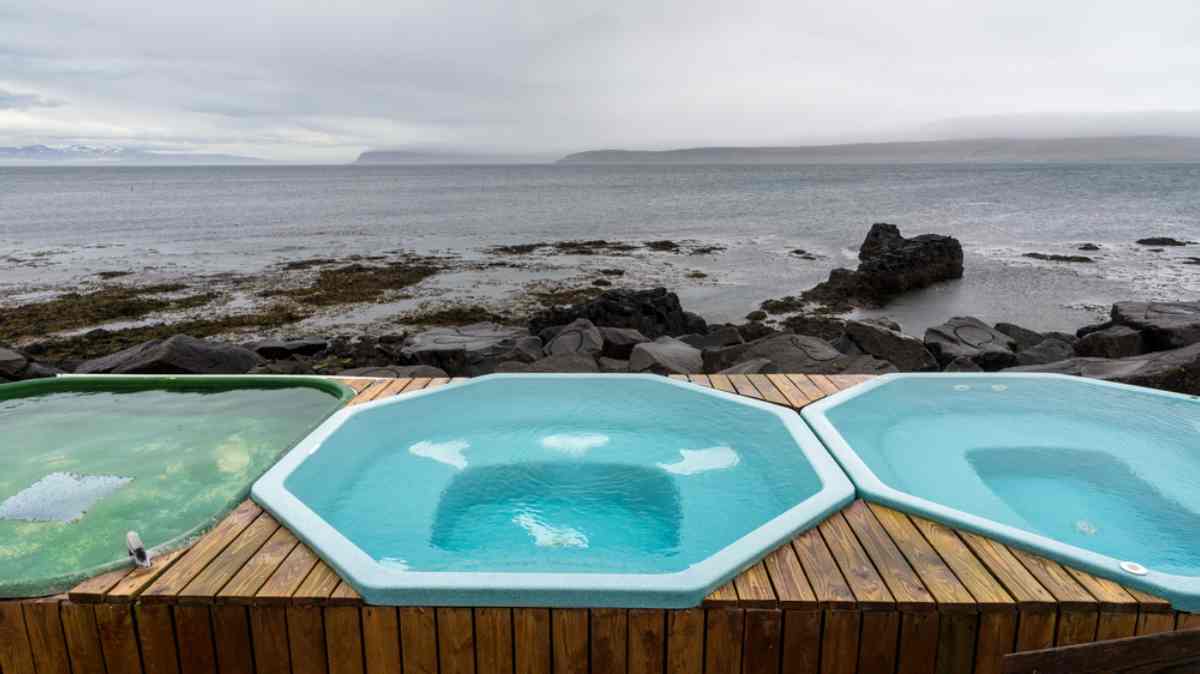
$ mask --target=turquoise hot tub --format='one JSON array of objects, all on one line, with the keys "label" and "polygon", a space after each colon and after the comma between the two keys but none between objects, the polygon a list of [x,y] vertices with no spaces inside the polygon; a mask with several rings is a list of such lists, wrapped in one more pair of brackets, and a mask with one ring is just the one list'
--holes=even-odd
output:
[{"label": "turquoise hot tub", "polygon": [[340,411],[255,484],[253,496],[337,569],[370,603],[428,605],[684,607],[697,605],[704,596],[785,540],[849,501],[854,493],[847,478],[793,410],[653,375],[490,375]]},{"label": "turquoise hot tub", "polygon": [[1200,401],[1195,397],[1068,376],[1045,374],[907,374],[884,376],[806,407],[803,415],[846,470],[862,497],[988,536],[1169,599],[1180,610],[1200,611]]},{"label": "turquoise hot tub", "polygon": [[0,597],[40,596],[67,590],[82,579],[128,564],[126,532],[135,530],[147,547],[160,551],[183,545],[223,516],[246,496],[252,482],[288,449],[353,396],[352,390],[328,380],[296,377],[76,376],[0,385]]}]

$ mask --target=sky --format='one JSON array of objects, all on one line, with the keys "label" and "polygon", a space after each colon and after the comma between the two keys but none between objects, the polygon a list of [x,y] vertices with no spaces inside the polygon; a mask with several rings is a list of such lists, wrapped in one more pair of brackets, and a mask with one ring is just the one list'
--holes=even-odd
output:
[{"label": "sky", "polygon": [[153,0],[0,0],[0,145],[83,143],[177,152],[233,153],[289,161],[349,161],[365,149],[428,148],[548,155],[599,148],[653,149],[713,145],[775,145],[1037,134],[1200,133],[1200,9],[1195,0],[835,0],[604,0],[441,0],[211,0],[188,2]]}]

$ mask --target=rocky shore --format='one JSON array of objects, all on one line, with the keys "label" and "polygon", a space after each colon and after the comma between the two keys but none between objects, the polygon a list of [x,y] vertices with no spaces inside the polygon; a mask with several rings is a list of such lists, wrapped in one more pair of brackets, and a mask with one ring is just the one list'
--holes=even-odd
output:
[{"label": "rocky shore", "polygon": [[[444,307],[441,318],[418,330],[372,335],[308,335],[243,341],[210,339],[224,327],[202,322],[144,339],[99,353],[97,348],[63,349],[60,339],[18,347],[0,345],[0,380],[21,380],[63,372],[197,374],[233,373],[336,374],[367,376],[475,376],[496,372],[771,373],[784,372],[879,374],[891,372],[976,371],[1059,372],[1200,395],[1200,301],[1116,302],[1106,323],[1082,326],[1073,333],[1033,331],[1012,323],[989,324],[970,316],[955,316],[915,337],[887,318],[858,320],[849,315],[855,307],[882,307],[898,295],[941,283],[952,283],[963,275],[962,247],[954,238],[929,234],[906,239],[894,225],[875,224],[860,247],[857,270],[835,269],[827,281],[796,296],[767,301],[741,324],[713,324],[682,307],[676,294],[664,288],[641,290],[596,285],[543,299],[524,319]],[[310,284],[281,292],[297,302],[315,304],[402,288],[438,270],[436,259],[347,267],[314,262],[321,270]],[[13,316],[0,311],[0,336],[18,322],[81,322],[63,312],[80,298],[54,299],[59,305]],[[703,246],[651,241],[647,248],[679,254],[712,254]],[[559,242],[510,247],[496,254],[521,257]],[[146,309],[145,298],[134,291],[108,299]],[[571,243],[576,250],[610,250],[621,244],[595,241]],[[150,302],[199,302],[186,296]],[[93,335],[87,345],[105,345],[104,335]],[[286,314],[275,319],[287,326]]]}]

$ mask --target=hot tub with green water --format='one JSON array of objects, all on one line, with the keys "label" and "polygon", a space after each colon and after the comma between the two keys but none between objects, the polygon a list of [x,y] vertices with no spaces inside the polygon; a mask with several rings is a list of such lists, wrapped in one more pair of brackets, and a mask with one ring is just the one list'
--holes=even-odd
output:
[{"label": "hot tub with green water", "polygon": [[124,537],[133,530],[154,554],[184,545],[220,519],[248,494],[250,485],[283,454],[353,396],[352,389],[320,378],[252,376],[66,377],[0,385],[0,597],[40,596],[64,591],[85,578],[130,564]]}]

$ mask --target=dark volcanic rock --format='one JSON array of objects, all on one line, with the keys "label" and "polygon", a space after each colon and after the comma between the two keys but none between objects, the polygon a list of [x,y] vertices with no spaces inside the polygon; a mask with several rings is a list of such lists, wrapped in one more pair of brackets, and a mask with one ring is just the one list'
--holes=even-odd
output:
[{"label": "dark volcanic rock", "polygon": [[595,358],[590,355],[583,353],[566,352],[547,357],[530,363],[526,363],[518,361],[507,361],[499,363],[495,368],[495,372],[526,373],[594,373],[600,371]]},{"label": "dark volcanic rock", "polygon": [[978,319],[971,317],[955,317],[940,325],[930,328],[926,331],[924,341],[926,346],[943,367],[957,358],[964,357],[969,358],[986,371],[993,371],[1016,365],[1017,360],[1015,352],[1016,342],[1006,334],[992,328]]},{"label": "dark volcanic rock", "polygon": [[887,322],[867,320],[863,321],[850,320],[845,323],[845,334],[861,352],[892,363],[901,371],[933,371],[938,369],[938,363],[921,340],[904,334],[897,329],[894,322]]},{"label": "dark volcanic rock", "polygon": [[674,338],[663,336],[652,342],[639,344],[634,347],[629,360],[629,371],[634,372],[650,372],[660,374],[679,374],[700,373],[703,363],[700,350]]},{"label": "dark volcanic rock", "polygon": [[553,307],[534,316],[530,322],[530,330],[536,334],[548,327],[567,324],[584,317],[599,326],[629,328],[636,329],[649,338],[706,332],[707,326],[704,320],[695,314],[683,311],[677,295],[662,288],[638,291],[623,289],[610,290],[587,302],[567,306]]},{"label": "dark volcanic rock", "polygon": [[0,382],[7,381],[16,381],[40,378],[51,377],[63,372],[59,369],[36,362],[20,352],[0,346]]},{"label": "dark volcanic rock", "polygon": [[1171,246],[1173,247],[1191,245],[1197,242],[1179,240],[1169,237],[1149,237],[1136,240],[1136,243],[1147,246]]},{"label": "dark volcanic rock", "polygon": [[627,361],[634,347],[638,344],[651,341],[636,329],[604,327],[599,327],[603,340],[602,355],[606,358]]},{"label": "dark volcanic rock", "polygon": [[769,317],[766,311],[760,310],[755,310],[746,315],[746,320],[753,321],[761,321],[765,320]]},{"label": "dark volcanic rock", "polygon": [[1070,358],[1075,355],[1072,344],[1055,338],[1047,338],[1032,347],[1020,349],[1016,354],[1018,365],[1032,365],[1049,363]]},{"label": "dark volcanic rock", "polygon": [[1093,243],[1085,243],[1077,247],[1077,250],[1091,252],[1097,251],[1101,250],[1100,246]]},{"label": "dark volcanic rock", "polygon": [[740,344],[745,341],[737,327],[731,325],[713,326],[708,333],[701,335],[697,334],[683,335],[678,339],[694,347],[702,350],[708,348],[720,348]]},{"label": "dark volcanic rock", "polygon": [[1183,348],[1118,359],[1079,357],[1042,365],[1011,368],[1012,372],[1051,372],[1081,376],[1161,389],[1192,395],[1200,395],[1200,342]]},{"label": "dark volcanic rock", "polygon": [[248,372],[260,364],[260,358],[250,350],[234,345],[197,339],[186,335],[176,335],[164,340],[153,340],[109,355],[84,362],[75,371],[79,373],[90,374],[108,373],[115,374],[240,374]]},{"label": "dark volcanic rock", "polygon": [[308,337],[299,339],[275,340],[266,340],[249,345],[249,348],[262,357],[269,360],[282,360],[296,355],[311,356],[326,350],[329,345],[327,339],[315,337]]},{"label": "dark volcanic rock", "polygon": [[995,324],[994,329],[1010,337],[1015,342],[1018,350],[1031,348],[1043,341],[1046,337],[1042,334],[1014,324],[1002,322]]},{"label": "dark volcanic rock", "polygon": [[449,375],[440,368],[424,365],[415,365],[413,366],[386,366],[353,368],[340,372],[339,375],[351,377],[413,378],[445,378]]},{"label": "dark volcanic rock", "polygon": [[1092,263],[1096,261],[1092,258],[1087,256],[1075,255],[1049,254],[1036,252],[1032,252],[1023,254],[1024,257],[1045,261],[1080,263]]},{"label": "dark volcanic rock", "polygon": [[897,226],[885,223],[875,223],[860,248],[859,257],[860,263],[857,270],[835,269],[827,280],[803,294],[803,299],[838,306],[881,306],[898,294],[926,287],[941,281],[961,278],[963,271],[963,254],[961,244],[953,237],[931,234],[904,239]]},{"label": "dark volcanic rock", "polygon": [[860,374],[878,374],[897,371],[893,364],[865,355],[854,356],[843,354],[826,341],[811,336],[788,334],[780,334],[740,345],[718,349],[711,349],[703,351],[704,372],[718,373],[745,362],[761,358],[771,360],[771,365],[763,371],[778,373],[804,373],[827,374],[847,373]]},{"label": "dark volcanic rock", "polygon": [[1084,326],[1077,329],[1075,335],[1077,339],[1085,336],[1093,332],[1106,329],[1114,325],[1113,321],[1106,321],[1106,322]]},{"label": "dark volcanic rock", "polygon": [[1115,325],[1101,330],[1090,332],[1075,342],[1073,355],[1087,357],[1114,358],[1121,358],[1139,355],[1145,351],[1143,339],[1141,333],[1133,328],[1123,325]]},{"label": "dark volcanic rock", "polygon": [[959,356],[946,365],[943,371],[948,372],[984,372],[983,368],[969,358],[964,356]]},{"label": "dark volcanic rock", "polygon": [[831,342],[844,334],[845,319],[836,317],[817,314],[797,314],[782,321],[782,325],[787,329],[797,334],[813,336]]},{"label": "dark volcanic rock", "polygon": [[600,372],[620,373],[629,371],[629,361],[625,359],[617,359],[602,356],[596,359]]},{"label": "dark volcanic rock", "polygon": [[767,372],[772,372],[773,363],[770,359],[764,358],[757,358],[751,360],[742,362],[732,366],[720,372],[719,374],[755,374]]},{"label": "dark volcanic rock", "polygon": [[1200,341],[1200,302],[1179,302],[1118,302],[1113,305],[1111,315],[1113,324],[1129,326],[1141,332],[1148,350],[1163,350],[1180,348]]},{"label": "dark volcanic rock", "polygon": [[598,355],[603,349],[605,340],[600,330],[590,321],[586,319],[578,319],[562,328],[553,339],[545,346],[546,355],[555,355],[567,353],[578,353],[593,356]]},{"label": "dark volcanic rock", "polygon": [[489,323],[478,323],[466,326],[436,328],[408,337],[400,354],[411,364],[422,364],[440,368],[453,376],[476,376],[493,372],[498,363],[511,360],[528,361],[540,354],[540,341],[534,342],[537,338],[530,336],[526,330]]},{"label": "dark volcanic rock", "polygon": [[271,361],[258,366],[250,370],[247,374],[280,375],[311,375],[315,373],[311,363],[305,360],[284,359]]}]

